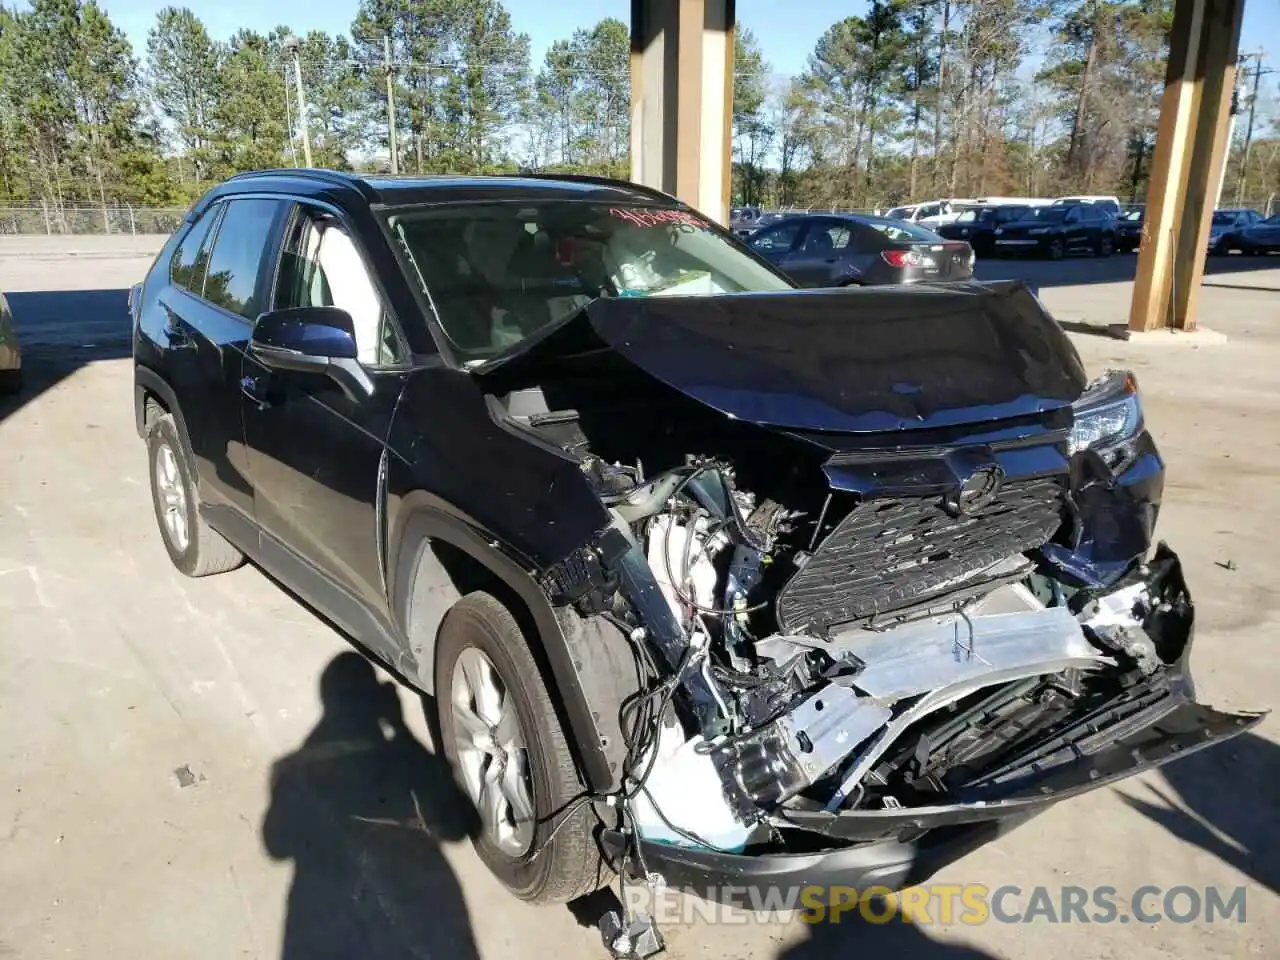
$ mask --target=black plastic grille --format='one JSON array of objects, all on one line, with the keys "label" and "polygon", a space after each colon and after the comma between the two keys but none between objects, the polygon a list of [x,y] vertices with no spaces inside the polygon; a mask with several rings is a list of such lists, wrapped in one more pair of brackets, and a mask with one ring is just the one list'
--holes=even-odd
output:
[{"label": "black plastic grille", "polygon": [[923,601],[961,585],[965,579],[1003,559],[1042,545],[1052,537],[1062,522],[1063,490],[1057,478],[1005,482],[995,498],[971,515],[956,517],[943,510],[941,497],[869,499],[851,510],[779,593],[776,615],[783,632],[824,632],[833,626],[864,621]]}]

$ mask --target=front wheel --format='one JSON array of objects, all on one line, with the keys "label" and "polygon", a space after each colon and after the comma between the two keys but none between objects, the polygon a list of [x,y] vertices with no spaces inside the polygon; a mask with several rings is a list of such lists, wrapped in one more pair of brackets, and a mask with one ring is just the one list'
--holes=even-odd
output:
[{"label": "front wheel", "polygon": [[1097,256],[1103,258],[1111,257],[1113,250],[1113,239],[1108,235],[1104,234],[1099,237],[1095,251]]},{"label": "front wheel", "polygon": [[1050,241],[1047,250],[1049,259],[1054,260],[1061,260],[1065,254],[1065,246],[1064,241],[1060,238],[1055,238]]},{"label": "front wheel", "polygon": [[[517,897],[530,902],[565,902],[595,891],[609,879],[594,837],[594,813],[590,805],[579,801],[585,793],[551,697],[525,637],[509,609],[487,592],[473,592],[453,605],[440,627],[435,664],[436,704],[443,748],[462,790],[473,804],[478,831],[473,844],[482,861]],[[570,809],[568,820],[552,835],[552,831]]]}]

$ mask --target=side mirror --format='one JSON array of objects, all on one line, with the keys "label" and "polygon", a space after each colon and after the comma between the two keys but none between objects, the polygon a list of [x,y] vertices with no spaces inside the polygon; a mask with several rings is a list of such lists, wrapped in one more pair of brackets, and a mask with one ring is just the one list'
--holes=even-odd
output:
[{"label": "side mirror", "polygon": [[325,372],[333,361],[354,360],[358,355],[352,318],[346,311],[333,307],[302,307],[277,310],[261,314],[254,324],[249,345],[250,352],[267,368],[305,372]]},{"label": "side mirror", "polygon": [[254,324],[248,346],[249,353],[266,367],[273,370],[323,374],[335,383],[349,399],[356,400],[372,392],[372,380],[357,361],[358,353],[353,321],[349,313],[339,308],[318,306],[281,309],[261,314]]}]

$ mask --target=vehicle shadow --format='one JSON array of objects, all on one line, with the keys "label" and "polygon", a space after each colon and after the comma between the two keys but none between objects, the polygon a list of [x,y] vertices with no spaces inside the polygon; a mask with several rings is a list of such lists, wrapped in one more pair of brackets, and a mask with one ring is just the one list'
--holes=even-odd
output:
[{"label": "vehicle shadow", "polygon": [[829,960],[836,957],[889,957],[895,960],[998,960],[997,955],[962,944],[951,944],[934,940],[913,923],[897,916],[880,923],[869,922],[858,915],[842,916],[839,923],[818,923],[809,927],[809,938],[779,953],[778,960]]},{"label": "vehicle shadow", "polygon": [[[1250,731],[1217,747],[1211,748],[1161,768],[1162,784],[1153,784],[1120,794],[1123,802],[1163,827],[1182,842],[1195,845],[1217,857],[1275,893],[1280,891],[1280,822],[1275,815],[1280,806],[1280,746]],[[1146,796],[1134,795],[1141,790]]]},{"label": "vehicle shadow", "polygon": [[[1138,257],[1134,253],[1117,254],[1107,258],[1074,256],[1058,261],[1022,257],[1010,258],[980,258],[975,266],[974,277],[982,281],[1018,279],[1039,287],[1049,287],[1131,282],[1135,276]],[[1280,267],[1280,257],[1233,255],[1207,257],[1204,281],[1206,285],[1231,286],[1230,276]],[[1249,284],[1248,289],[1264,289]]]},{"label": "vehicle shadow", "polygon": [[479,957],[460,885],[440,846],[464,839],[474,831],[475,811],[453,780],[445,760],[427,750],[406,726],[394,683],[380,681],[369,661],[356,652],[343,652],[330,661],[319,680],[324,714],[298,750],[276,762],[272,769],[270,806],[261,826],[262,844],[271,858],[295,863],[281,950],[281,960],[448,957],[462,960]]},{"label": "vehicle shadow", "polygon": [[24,385],[18,394],[0,396],[0,422],[86,365],[100,361],[130,357],[132,350],[132,335],[128,309],[128,292],[125,288],[71,291],[3,291],[13,314],[14,329],[21,353]]}]

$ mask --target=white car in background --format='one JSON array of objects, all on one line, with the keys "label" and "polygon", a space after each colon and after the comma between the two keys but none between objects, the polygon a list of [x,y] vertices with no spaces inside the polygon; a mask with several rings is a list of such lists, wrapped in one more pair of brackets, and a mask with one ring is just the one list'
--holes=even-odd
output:
[{"label": "white car in background", "polygon": [[886,212],[885,217],[914,223],[926,229],[932,229],[943,224],[954,222],[960,214],[978,202],[971,199],[942,199],[892,208]]},{"label": "white car in background", "polygon": [[21,358],[18,343],[14,329],[12,312],[4,295],[0,292],[0,394],[15,393],[21,389],[22,381]]}]

